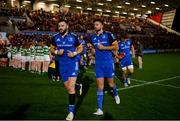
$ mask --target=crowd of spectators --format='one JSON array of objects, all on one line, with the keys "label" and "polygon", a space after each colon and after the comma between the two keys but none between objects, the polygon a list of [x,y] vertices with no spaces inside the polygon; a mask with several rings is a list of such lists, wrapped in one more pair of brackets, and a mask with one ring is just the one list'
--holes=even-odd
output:
[{"label": "crowd of spectators", "polygon": [[[94,27],[93,26],[93,20],[96,18],[100,18],[104,21],[105,25],[105,30],[113,32],[117,36],[122,32],[126,32],[134,37],[131,38],[136,42],[137,41],[141,41],[145,49],[159,49],[176,48],[180,48],[179,43],[180,37],[174,34],[166,32],[168,31],[160,27],[149,22],[145,19],[137,18],[130,19],[124,18],[117,18],[101,16],[89,15],[77,13],[69,12],[62,12],[60,11],[53,13],[51,11],[47,12],[42,9],[38,10],[33,10],[22,8],[21,9],[15,8],[0,8],[0,11],[1,15],[6,16],[21,17],[25,18],[25,21],[17,21],[11,20],[21,31],[25,30],[42,31],[57,31],[57,26],[58,20],[62,18],[66,18],[69,21],[70,31],[84,33],[91,33]],[[12,44],[18,45],[22,44],[24,42],[28,42],[34,40],[42,40],[46,41],[51,39],[52,38],[48,35],[32,35],[30,36],[19,34],[13,36],[13,39],[9,40],[11,41],[13,40]]]}]

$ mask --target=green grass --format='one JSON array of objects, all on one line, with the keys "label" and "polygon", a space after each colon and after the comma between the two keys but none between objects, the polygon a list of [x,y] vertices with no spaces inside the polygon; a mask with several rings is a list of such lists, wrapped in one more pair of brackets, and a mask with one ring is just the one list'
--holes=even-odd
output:
[{"label": "green grass", "polygon": [[[142,85],[133,88],[129,88],[125,89],[120,79],[120,70],[116,68],[116,76],[115,80],[119,89],[120,89],[119,93],[121,97],[121,105],[116,105],[113,99],[109,94],[105,94],[104,107],[104,116],[96,116],[92,114],[96,108],[96,85],[92,67],[86,72],[81,72],[81,80],[84,86],[83,91],[83,95],[76,98],[76,120],[120,120],[135,119],[133,120],[158,119],[180,119],[180,78],[171,79],[162,81],[157,83],[145,84],[146,83],[177,76],[180,76],[180,53],[171,53],[167,54],[146,55],[143,57],[144,65],[142,70],[139,70],[135,65],[135,71],[132,77],[133,79],[142,80],[147,82],[132,81],[132,83],[130,87],[136,85]],[[67,113],[68,97],[67,92],[63,86],[63,82],[55,82],[47,80],[46,76],[40,76],[38,75],[20,71],[16,69],[10,68],[0,68],[0,119],[27,119],[36,120],[34,119],[43,120],[61,120],[65,119]]]}]

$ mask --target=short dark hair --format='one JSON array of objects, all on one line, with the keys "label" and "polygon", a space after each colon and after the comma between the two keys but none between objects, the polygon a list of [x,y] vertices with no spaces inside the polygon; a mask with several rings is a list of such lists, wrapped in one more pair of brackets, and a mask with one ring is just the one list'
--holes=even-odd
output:
[{"label": "short dark hair", "polygon": [[68,23],[67,19],[63,19],[65,18],[61,19],[60,19],[58,23],[63,22],[65,22],[67,25]]},{"label": "short dark hair", "polygon": [[93,23],[98,22],[102,23],[103,25],[104,23],[102,19],[94,19]]},{"label": "short dark hair", "polygon": [[126,32],[122,32],[121,34],[120,32],[120,37],[124,39],[127,39],[129,37],[127,33]]}]

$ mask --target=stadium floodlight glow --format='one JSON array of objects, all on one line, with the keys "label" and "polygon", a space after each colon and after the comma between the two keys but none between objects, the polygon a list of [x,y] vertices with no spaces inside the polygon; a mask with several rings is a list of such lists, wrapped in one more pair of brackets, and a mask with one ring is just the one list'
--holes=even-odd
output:
[{"label": "stadium floodlight glow", "polygon": [[112,17],[117,18],[115,17],[120,17],[118,16],[113,15]]},{"label": "stadium floodlight glow", "polygon": [[117,6],[117,8],[122,8],[122,6]]},{"label": "stadium floodlight glow", "polygon": [[103,16],[108,16],[106,17],[110,16],[107,14],[103,14]]},{"label": "stadium floodlight glow", "polygon": [[126,12],[122,12],[122,14],[126,15],[128,13]]},{"label": "stadium floodlight glow", "polygon": [[157,10],[160,10],[160,8],[158,7],[154,8]]},{"label": "stadium floodlight glow", "polygon": [[87,8],[87,10],[92,10],[92,8]]},{"label": "stadium floodlight glow", "polygon": [[44,5],[46,4],[43,2],[39,2],[39,4]]},{"label": "stadium floodlight glow", "polygon": [[130,13],[131,17],[132,16],[136,15],[134,13]]},{"label": "stadium floodlight glow", "polygon": [[102,11],[102,9],[97,9],[97,11]]},{"label": "stadium floodlight glow", "polygon": [[155,4],[155,2],[153,1],[149,2],[152,4]]},{"label": "stadium floodlight glow", "polygon": [[147,14],[151,14],[153,12],[149,10],[148,12],[147,10]]},{"label": "stadium floodlight glow", "polygon": [[144,8],[147,6],[145,5],[140,6]]},{"label": "stadium floodlight glow", "polygon": [[26,0],[24,1],[22,2],[24,3],[31,3],[31,1]]},{"label": "stadium floodlight glow", "polygon": [[130,5],[130,2],[125,2],[126,5]]},{"label": "stadium floodlight glow", "polygon": [[68,8],[72,7],[70,5],[65,5],[64,7]]},{"label": "stadium floodlight glow", "polygon": [[106,12],[111,12],[111,10],[106,10]]},{"label": "stadium floodlight glow", "polygon": [[82,9],[83,8],[79,6],[75,7],[78,9]]},{"label": "stadium floodlight glow", "polygon": [[76,0],[76,2],[82,2],[82,0]]},{"label": "stadium floodlight glow", "polygon": [[100,14],[96,13],[94,14],[97,16],[102,16]]},{"label": "stadium floodlight glow", "polygon": [[135,8],[132,10],[136,11],[139,9]]},{"label": "stadium floodlight glow", "polygon": [[166,4],[163,6],[167,7],[170,5]]},{"label": "stadium floodlight glow", "polygon": [[105,0],[111,2],[113,0]]},{"label": "stadium floodlight glow", "polygon": [[119,11],[115,11],[115,13],[119,14],[120,12]]},{"label": "stadium floodlight glow", "polygon": [[140,14],[136,14],[136,17],[140,17],[142,15]]},{"label": "stadium floodlight glow", "polygon": [[97,4],[102,6],[103,5],[105,4],[101,3],[97,3]]}]

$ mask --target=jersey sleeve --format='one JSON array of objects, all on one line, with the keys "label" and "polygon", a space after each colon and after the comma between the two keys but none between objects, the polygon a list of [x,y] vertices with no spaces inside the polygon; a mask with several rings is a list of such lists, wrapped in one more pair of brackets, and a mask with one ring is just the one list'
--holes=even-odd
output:
[{"label": "jersey sleeve", "polygon": [[78,39],[75,35],[73,35],[74,37],[74,46],[77,47],[81,44]]},{"label": "jersey sleeve", "polygon": [[56,42],[55,41],[56,37],[55,35],[52,39],[51,45],[56,46]]},{"label": "jersey sleeve", "polygon": [[108,33],[108,37],[110,45],[112,45],[113,42],[117,40],[116,39],[115,37],[112,33]]}]

